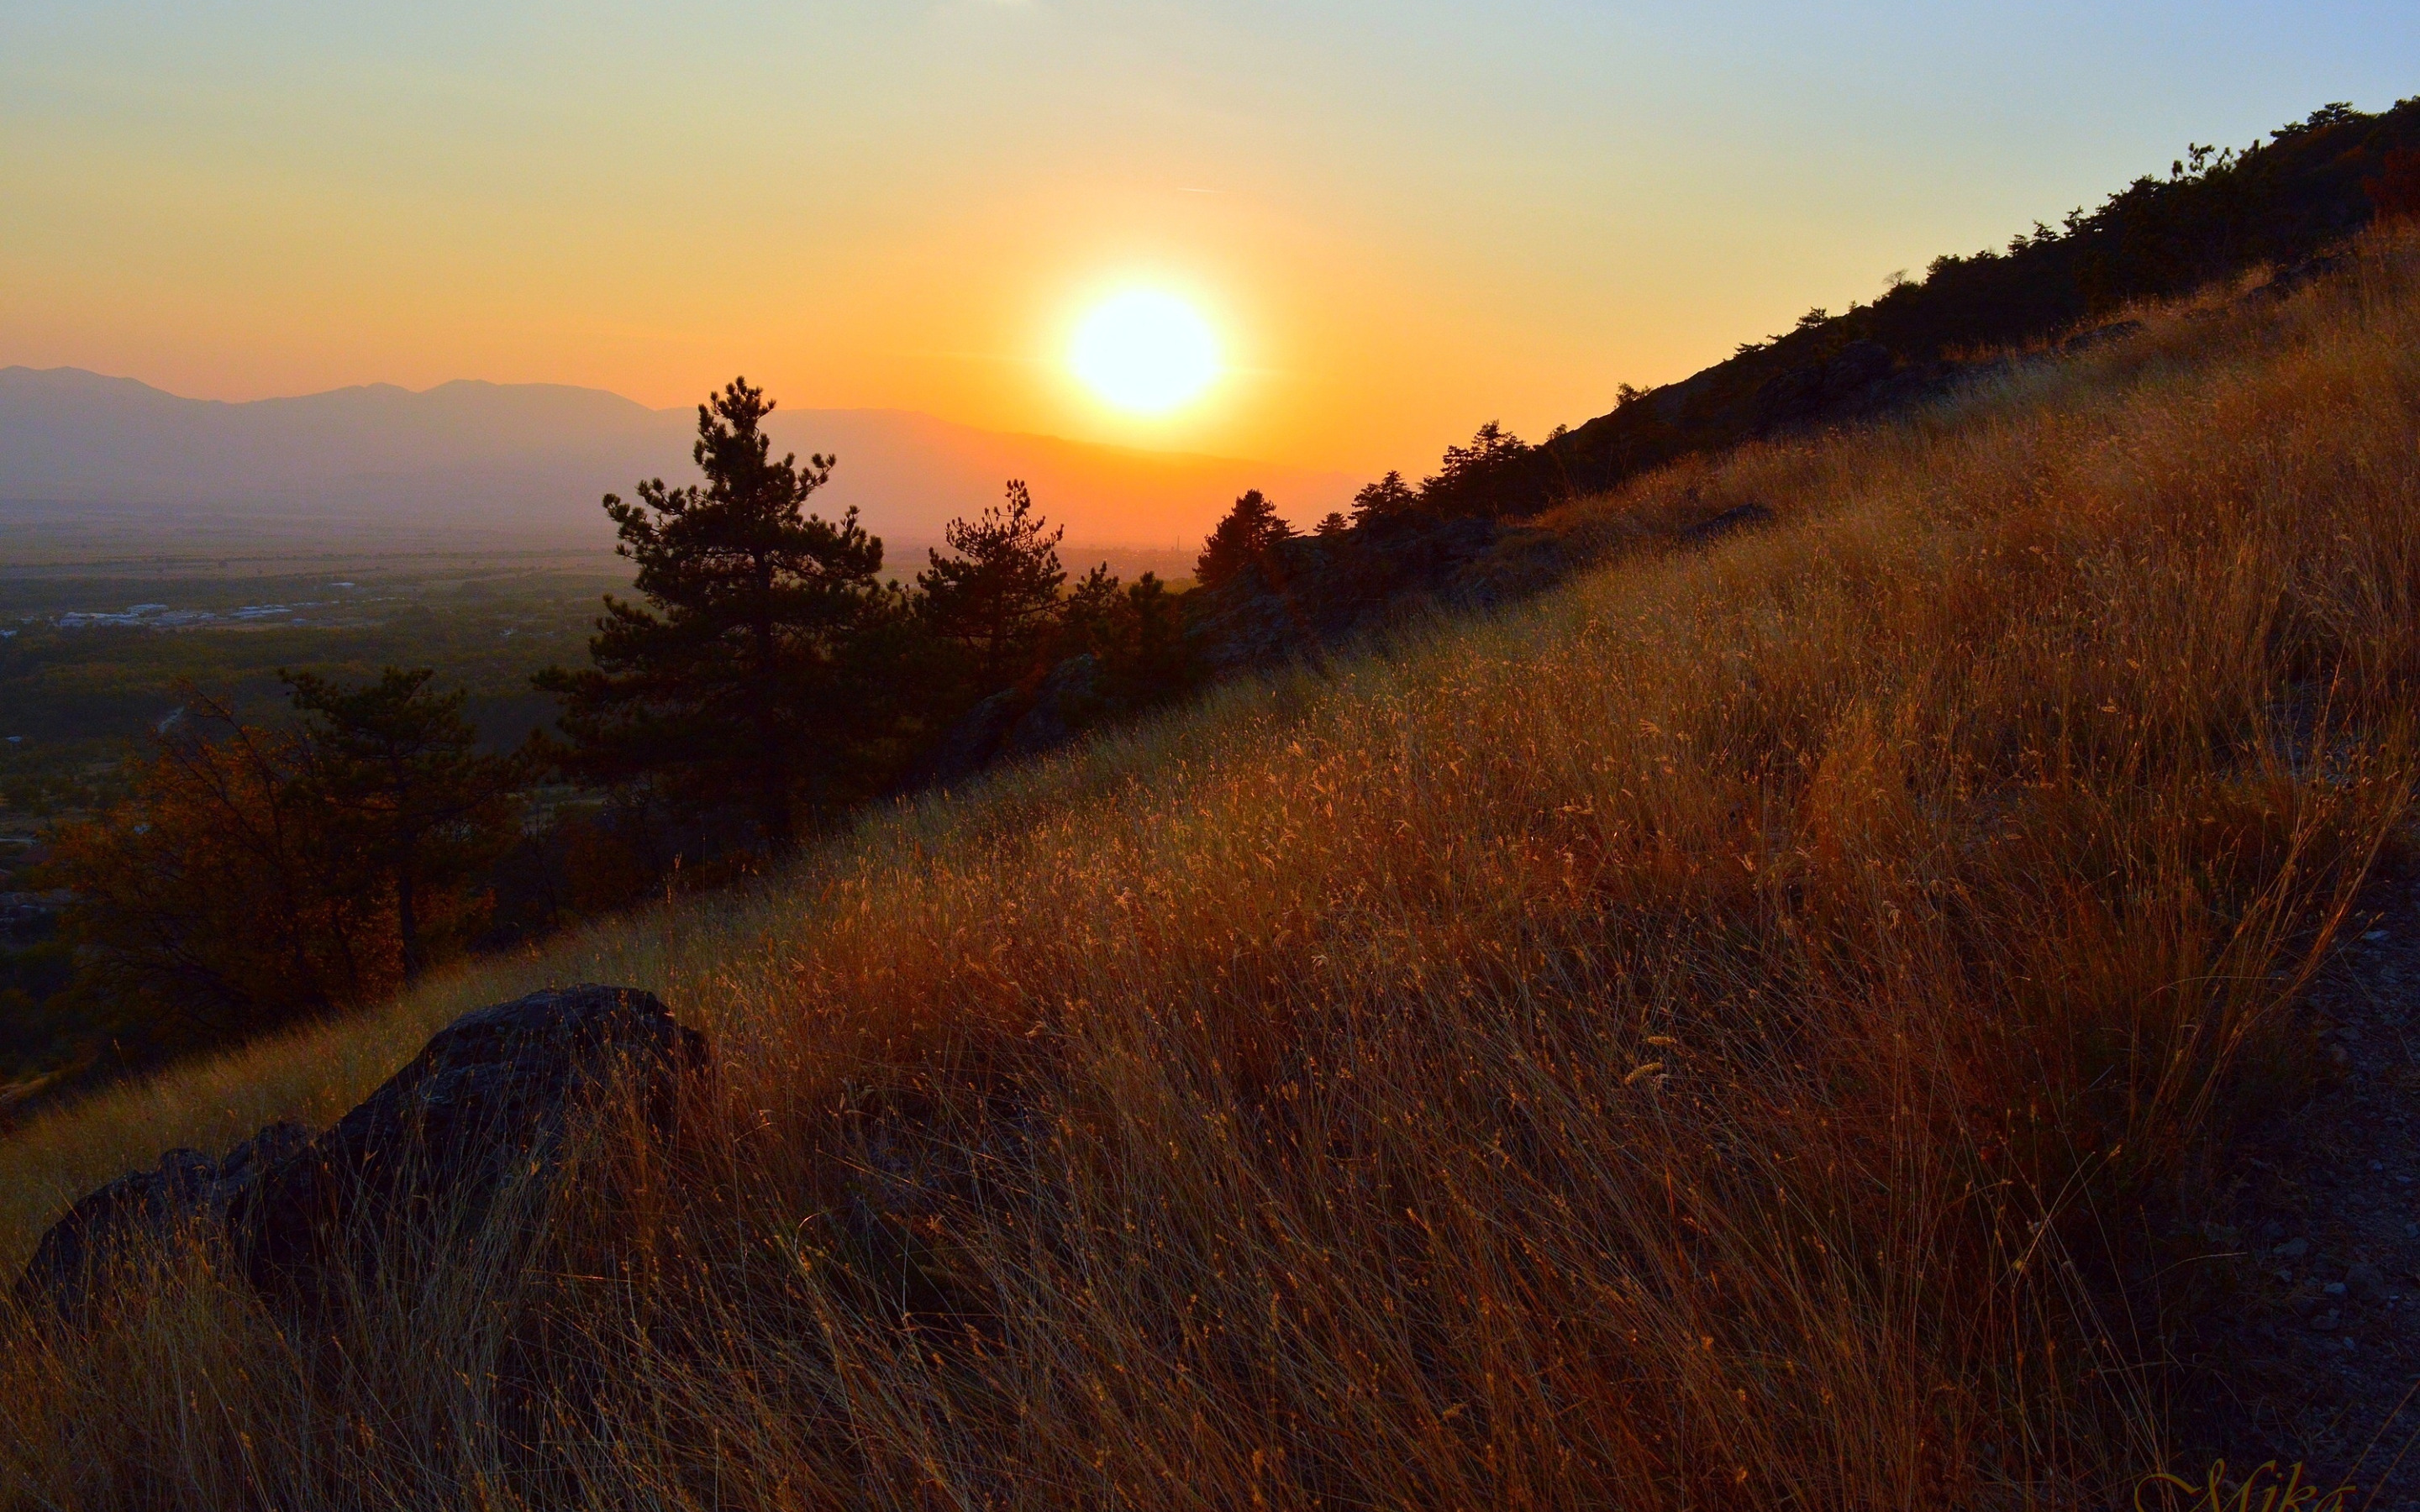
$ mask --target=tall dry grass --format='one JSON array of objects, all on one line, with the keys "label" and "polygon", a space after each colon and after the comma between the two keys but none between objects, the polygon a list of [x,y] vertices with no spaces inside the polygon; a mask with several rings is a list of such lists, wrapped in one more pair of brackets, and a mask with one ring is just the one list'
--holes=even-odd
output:
[{"label": "tall dry grass", "polygon": [[223,1144],[272,1115],[339,1110],[454,1011],[544,982],[594,978],[653,986],[716,1038],[723,1063],[715,1127],[677,1156],[609,1138],[594,1157],[621,1174],[540,1201],[329,1316],[280,1316],[184,1249],[85,1334],[15,1321],[0,1369],[0,1470],[18,1503],[59,1506],[1931,1506],[2090,1504],[2160,1462],[2163,1314],[2192,1265],[2195,1180],[2233,1114],[2292,1083],[2297,1048],[2284,1011],[2410,805],[2420,633],[2420,247],[2377,241],[2351,278],[2270,307],[2157,312],[2140,337],[1891,428],[1689,465],[1573,511],[1563,529],[1757,499],[1780,523],[1707,551],[1631,557],[1521,610],[1433,631],[1338,670],[1224,689],[1199,710],[862,827],[758,895],[687,905],[437,983],[381,1017],[256,1050],[67,1111],[0,1148],[11,1256],[79,1189],[174,1142]]}]

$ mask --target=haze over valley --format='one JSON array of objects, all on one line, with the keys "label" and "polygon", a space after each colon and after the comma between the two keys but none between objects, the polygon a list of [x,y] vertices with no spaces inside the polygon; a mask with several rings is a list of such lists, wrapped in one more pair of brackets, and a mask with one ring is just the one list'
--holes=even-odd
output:
[{"label": "haze over valley", "polygon": [[[128,378],[19,366],[0,369],[0,528],[9,539],[0,568],[35,563],[296,549],[582,551],[610,548],[613,533],[598,500],[647,477],[691,481],[694,407],[653,409],[602,390],[459,380],[417,393],[380,384],[242,404],[183,398]],[[996,501],[1006,479],[1023,479],[1074,547],[1188,550],[1239,492],[1259,486],[1306,522],[1345,503],[1361,479],[1301,469],[983,430],[905,409],[779,409],[768,428],[780,449],[837,455],[838,467],[813,506],[829,517],[852,506],[910,569],[949,520]]]}]

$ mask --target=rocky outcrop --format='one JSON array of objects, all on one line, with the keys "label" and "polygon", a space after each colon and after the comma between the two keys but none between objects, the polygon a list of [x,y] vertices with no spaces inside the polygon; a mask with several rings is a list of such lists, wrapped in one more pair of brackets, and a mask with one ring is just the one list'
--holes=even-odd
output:
[{"label": "rocky outcrop", "polygon": [[406,1067],[316,1139],[291,1124],[274,1124],[215,1161],[190,1149],[171,1150],[155,1167],[120,1178],[81,1199],[43,1238],[16,1288],[19,1299],[81,1311],[146,1247],[181,1239],[224,1249],[256,1286],[276,1292],[307,1284],[334,1264],[374,1265],[414,1223],[475,1225],[505,1183],[551,1174],[581,1113],[620,1095],[653,1131],[671,1132],[686,1083],[707,1070],[704,1037],[676,1024],[657,997],[633,989],[589,985],[543,992],[465,1014],[440,1031]]},{"label": "rocky outcrop", "polygon": [[292,1157],[310,1142],[306,1129],[282,1121],[269,1126],[215,1160],[190,1149],[170,1149],[153,1167],[122,1176],[81,1198],[43,1236],[15,1288],[23,1304],[48,1302],[78,1314],[85,1309],[105,1279],[182,1237],[212,1242],[223,1236],[229,1205],[251,1189],[263,1172]]},{"label": "rocky outcrop", "polygon": [[970,779],[996,762],[1022,759],[1057,748],[1106,713],[1115,712],[1104,687],[1104,670],[1099,657],[1089,653],[1063,659],[1028,685],[1007,688],[984,699],[945,731],[905,784],[910,791],[932,786],[949,787]]}]

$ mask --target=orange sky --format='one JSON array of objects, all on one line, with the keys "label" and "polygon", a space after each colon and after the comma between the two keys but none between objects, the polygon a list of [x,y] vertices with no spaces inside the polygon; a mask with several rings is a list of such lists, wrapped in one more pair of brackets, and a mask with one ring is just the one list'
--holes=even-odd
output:
[{"label": "orange sky", "polygon": [[[243,398],[382,379],[418,388],[458,377],[588,384],[672,406],[741,371],[796,406],[911,408],[978,424],[1351,470],[1415,469],[1493,416],[1528,436],[1607,409],[1615,384],[1677,378],[1820,304],[1837,308],[1945,249],[1972,250],[2164,163],[2187,139],[2238,141],[2333,98],[2377,107],[2420,74],[2420,26],[2403,8],[2350,3],[2202,8],[1869,6],[1816,13],[1772,0],[1690,11],[1596,4],[1107,5],[1058,0],[854,0],[834,4],[459,4],[358,8],[251,0],[188,8],[95,0],[75,6],[0,3],[0,363],[88,366],[204,397]],[[1075,385],[1062,358],[1087,301],[1136,283],[1186,294],[1218,329],[1232,366],[1202,400],[1157,422],[1116,416]]]}]

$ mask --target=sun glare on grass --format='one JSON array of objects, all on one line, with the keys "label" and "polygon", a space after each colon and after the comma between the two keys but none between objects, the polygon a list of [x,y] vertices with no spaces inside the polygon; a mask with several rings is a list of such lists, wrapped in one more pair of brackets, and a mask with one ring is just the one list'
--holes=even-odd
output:
[{"label": "sun glare on grass", "polygon": [[1218,352],[1214,335],[1199,313],[1182,300],[1155,290],[1133,290],[1116,295],[1093,309],[1078,325],[1070,352],[1070,366],[1080,380],[1106,403],[1137,413],[1163,413],[1199,395],[1218,374]]}]

